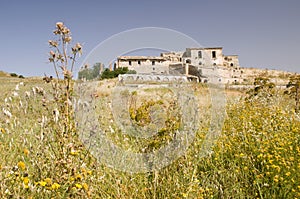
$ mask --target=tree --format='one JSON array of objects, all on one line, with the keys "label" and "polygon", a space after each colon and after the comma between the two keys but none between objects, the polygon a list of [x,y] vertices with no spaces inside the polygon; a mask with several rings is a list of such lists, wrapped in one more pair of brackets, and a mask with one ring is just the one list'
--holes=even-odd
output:
[{"label": "tree", "polygon": [[106,79],[118,77],[118,75],[123,74],[136,74],[136,71],[132,70],[128,70],[128,68],[126,67],[119,67],[121,68],[117,68],[116,70],[111,71],[107,68],[105,69],[101,75],[101,79]]},{"label": "tree", "polygon": [[93,66],[93,68],[85,68],[79,71],[78,75],[78,79],[81,79],[85,78],[86,80],[90,80],[98,78],[100,75],[101,63],[95,63]]},{"label": "tree", "polygon": [[265,97],[271,97],[274,93],[275,84],[271,82],[269,78],[261,77],[256,77],[254,81],[254,85],[255,87],[247,92],[248,96],[248,98],[251,98],[259,95]]}]

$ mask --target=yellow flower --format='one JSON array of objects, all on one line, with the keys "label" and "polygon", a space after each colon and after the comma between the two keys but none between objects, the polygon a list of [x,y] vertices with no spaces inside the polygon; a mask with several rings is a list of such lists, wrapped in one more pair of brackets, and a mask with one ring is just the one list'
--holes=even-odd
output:
[{"label": "yellow flower", "polygon": [[49,186],[52,184],[52,180],[49,178],[47,178],[43,180],[47,183],[48,187]]},{"label": "yellow flower", "polygon": [[23,151],[23,153],[27,156],[29,154],[29,150],[25,148]]},{"label": "yellow flower", "polygon": [[81,189],[82,187],[82,185],[77,183],[75,185],[76,188]]},{"label": "yellow flower", "polygon": [[28,177],[24,177],[23,180],[24,185],[28,185],[29,181],[29,178]]},{"label": "yellow flower", "polygon": [[289,176],[292,174],[289,172],[288,172],[284,175]]},{"label": "yellow flower", "polygon": [[85,191],[88,191],[89,188],[87,184],[86,183],[82,183],[84,184],[82,185]]},{"label": "yellow flower", "polygon": [[47,182],[43,181],[40,181],[39,184],[44,187],[45,185],[46,187]]},{"label": "yellow flower", "polygon": [[2,128],[1,127],[1,132],[4,133],[5,133],[5,130]]},{"label": "yellow flower", "polygon": [[53,189],[51,190],[55,190],[60,188],[60,185],[57,183],[53,183],[51,188]]},{"label": "yellow flower", "polygon": [[87,174],[91,175],[93,173],[91,172],[93,171],[89,170],[88,169]]},{"label": "yellow flower", "polygon": [[77,174],[75,177],[76,180],[82,180],[82,175],[81,174]]},{"label": "yellow flower", "polygon": [[24,162],[20,161],[19,161],[17,165],[18,167],[19,168],[23,170],[25,170],[26,166]]},{"label": "yellow flower", "polygon": [[75,156],[79,154],[78,151],[77,151],[73,149],[72,149],[70,153],[71,155]]}]

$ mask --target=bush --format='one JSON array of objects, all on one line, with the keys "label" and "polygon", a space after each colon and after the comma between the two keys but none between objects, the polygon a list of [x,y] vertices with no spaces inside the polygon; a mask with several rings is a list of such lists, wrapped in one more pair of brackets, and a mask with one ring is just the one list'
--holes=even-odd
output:
[{"label": "bush", "polygon": [[10,73],[10,76],[13,77],[17,77],[19,76],[15,73]]},{"label": "bush", "polygon": [[128,68],[126,67],[123,67],[119,68],[115,69],[117,70],[110,71],[110,69],[106,68],[101,75],[101,79],[107,79],[114,78],[119,76],[119,74],[136,74],[136,71],[132,70],[128,70]]}]

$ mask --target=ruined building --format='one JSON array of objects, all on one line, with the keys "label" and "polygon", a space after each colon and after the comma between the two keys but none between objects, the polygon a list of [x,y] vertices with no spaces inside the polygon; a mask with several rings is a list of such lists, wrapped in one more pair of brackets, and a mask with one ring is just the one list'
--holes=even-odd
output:
[{"label": "ruined building", "polygon": [[237,83],[243,81],[242,74],[243,70],[240,70],[239,60],[237,55],[223,55],[222,47],[215,47],[213,48],[188,48],[183,52],[165,52],[158,56],[119,56],[116,62],[116,67],[128,67],[129,70],[135,70],[140,75],[161,75],[170,76],[172,75],[189,77],[187,79],[196,79],[201,82],[230,83]]}]

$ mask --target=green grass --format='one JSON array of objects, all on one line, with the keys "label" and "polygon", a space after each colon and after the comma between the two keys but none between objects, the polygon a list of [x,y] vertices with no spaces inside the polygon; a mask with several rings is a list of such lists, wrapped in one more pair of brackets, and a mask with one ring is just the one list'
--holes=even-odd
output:
[{"label": "green grass", "polygon": [[[154,172],[140,173],[130,173],[116,170],[105,165],[95,159],[76,137],[68,139],[68,148],[64,149],[56,138],[56,134],[60,131],[59,126],[55,123],[53,111],[55,107],[51,102],[51,92],[50,85],[43,82],[39,79],[0,78],[0,104],[1,108],[0,119],[0,198],[7,198],[300,198],[300,178],[298,170],[300,169],[300,141],[299,137],[300,127],[299,115],[294,112],[293,100],[283,94],[283,90],[278,90],[270,97],[257,96],[246,100],[245,94],[237,91],[227,91],[226,117],[221,135],[208,155],[202,158],[202,144],[210,127],[211,105],[208,89],[204,85],[191,84],[187,85],[197,98],[197,105],[201,113],[198,121],[199,129],[196,133],[196,137],[184,155],[166,167]],[[99,83],[97,91],[96,106],[95,112],[98,116],[99,124],[108,137],[117,145],[127,150],[137,150],[153,141],[159,142],[166,137],[150,138],[146,142],[127,135],[121,132],[112,115],[109,104],[116,79]],[[145,89],[137,93],[138,107],[142,105],[144,100],[151,100],[151,96],[159,96],[169,103],[173,97],[166,88],[158,89]],[[32,88],[37,86],[44,89],[46,94],[34,94]],[[64,158],[60,156],[60,150],[66,150],[69,155]],[[3,109],[7,110],[12,114],[11,118],[3,113]],[[25,84],[19,86],[19,90],[15,90],[16,84],[21,81]]]}]

